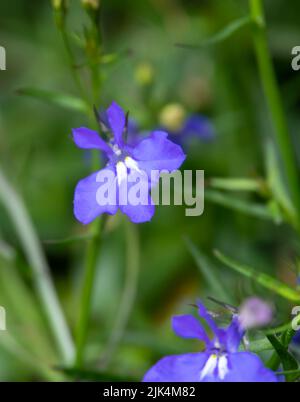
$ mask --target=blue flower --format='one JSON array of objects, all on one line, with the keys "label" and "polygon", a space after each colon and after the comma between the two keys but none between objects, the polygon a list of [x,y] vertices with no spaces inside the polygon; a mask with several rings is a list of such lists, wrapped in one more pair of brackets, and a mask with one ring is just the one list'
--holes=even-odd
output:
[{"label": "blue flower", "polygon": [[234,316],[230,325],[224,329],[218,327],[203,305],[198,302],[198,309],[199,315],[207,324],[210,329],[213,333],[213,339],[209,338],[204,328],[197,319],[190,315],[175,316],[172,323],[174,332],[179,336],[186,338],[192,338],[197,339],[205,343],[206,347],[205,351],[201,353],[191,353],[164,357],[153,366],[145,375],[143,381],[146,382],[278,382],[276,375],[270,370],[265,367],[259,357],[252,353],[248,352],[239,352],[238,350],[245,331],[241,328],[238,316]]},{"label": "blue flower", "polygon": [[[101,113],[101,121],[114,136],[107,142],[100,137],[97,132],[84,127],[73,129],[73,138],[76,145],[83,149],[97,149],[104,152],[108,161],[105,168],[79,181],[75,189],[74,202],[74,215],[82,224],[87,224],[103,213],[116,214],[119,209],[130,218],[131,222],[138,223],[150,221],[154,213],[154,206],[149,193],[153,185],[157,183],[160,170],[171,172],[179,168],[186,158],[180,146],[167,139],[168,134],[162,131],[154,131],[147,137],[133,144],[126,142],[124,136],[126,129],[126,115],[120,106],[113,102],[103,115]],[[146,185],[146,201],[132,204],[127,196],[139,181]],[[100,183],[103,177],[110,177],[114,177],[107,187],[108,197],[103,193],[99,196]],[[153,171],[156,175],[153,180]]]}]

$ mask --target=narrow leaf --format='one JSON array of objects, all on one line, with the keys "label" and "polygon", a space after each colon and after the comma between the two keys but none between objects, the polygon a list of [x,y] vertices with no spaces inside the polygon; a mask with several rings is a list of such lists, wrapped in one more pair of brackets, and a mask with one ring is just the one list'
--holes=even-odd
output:
[{"label": "narrow leaf", "polygon": [[208,181],[210,182],[209,183],[210,187],[217,189],[232,191],[242,191],[259,192],[262,188],[262,182],[258,180],[254,179],[242,178],[213,178]]},{"label": "narrow leaf", "polygon": [[177,46],[187,48],[198,48],[215,45],[220,43],[223,42],[228,39],[243,28],[251,24],[252,23],[252,19],[248,16],[235,20],[230,23],[220,31],[211,37],[203,41],[198,45],[177,44]]},{"label": "narrow leaf", "polygon": [[294,208],[290,198],[279,167],[279,162],[276,154],[276,150],[274,144],[269,140],[266,145],[266,161],[267,181],[271,191],[274,198],[288,217],[292,222],[296,220],[296,212]]},{"label": "narrow leaf", "polygon": [[[287,347],[285,347],[275,335],[269,335],[268,338],[270,342],[276,351],[282,363],[282,365],[285,371],[295,370],[299,369],[298,364],[294,357],[290,354]],[[297,374],[287,374],[286,377],[287,381],[292,381],[297,378]]]},{"label": "narrow leaf", "polygon": [[291,301],[295,302],[300,302],[300,293],[295,290],[282,282],[264,273],[262,273],[248,266],[235,261],[232,259],[226,256],[219,251],[215,249],[214,253],[218,260],[230,268],[243,275],[253,280],[262,286],[276,293],[282,297]]},{"label": "narrow leaf", "polygon": [[50,91],[41,89],[33,88],[22,88],[17,91],[18,94],[21,95],[32,97],[36,99],[68,109],[79,111],[85,113],[87,112],[88,106],[83,100],[77,97],[58,92]]},{"label": "narrow leaf", "polygon": [[229,194],[222,193],[221,191],[213,190],[209,190],[205,189],[205,199],[208,201],[242,213],[262,219],[274,221],[274,217],[272,213],[269,208],[262,204],[253,203],[248,201],[242,200]]},{"label": "narrow leaf", "polygon": [[68,237],[59,239],[51,239],[45,240],[42,242],[46,245],[61,245],[72,244],[78,242],[89,240],[93,238],[93,234],[89,233],[87,233],[82,235],[72,236]]}]

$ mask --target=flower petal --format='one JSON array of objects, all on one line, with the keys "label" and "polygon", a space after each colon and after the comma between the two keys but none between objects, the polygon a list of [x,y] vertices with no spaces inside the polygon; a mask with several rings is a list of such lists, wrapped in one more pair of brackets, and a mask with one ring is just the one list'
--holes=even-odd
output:
[{"label": "flower petal", "polygon": [[112,150],[106,142],[99,136],[97,132],[84,127],[80,127],[80,128],[73,129],[73,138],[75,143],[79,148],[88,149],[99,149],[107,153],[108,154],[112,154]]},{"label": "flower petal", "polygon": [[156,363],[145,375],[142,382],[200,382],[200,377],[201,371],[208,359],[209,355],[205,353],[192,353],[188,354],[168,356],[163,358]]},{"label": "flower petal", "polygon": [[194,338],[203,341],[207,344],[211,343],[210,342],[209,338],[206,333],[204,329],[200,323],[196,318],[191,315],[183,315],[179,316],[172,317],[172,327],[174,332],[179,336],[185,338]]},{"label": "flower petal", "polygon": [[229,354],[228,356],[229,370],[225,378],[224,377],[224,382],[279,382],[278,377],[270,370],[265,367],[259,357],[249,352],[237,352],[239,353]]},{"label": "flower petal", "polygon": [[99,177],[99,173],[104,172],[109,170],[113,171],[113,168],[106,168],[98,172],[96,172],[78,182],[75,190],[74,199],[74,214],[77,220],[84,224],[87,224],[91,222],[98,216],[103,213],[107,213],[112,215],[116,213],[119,207],[112,200],[112,205],[100,205],[97,199],[97,192],[101,185],[97,179]]},{"label": "flower petal", "polygon": [[217,326],[214,320],[210,314],[208,312],[205,306],[198,300],[197,303],[198,309],[198,313],[201,318],[206,321],[206,322],[214,334],[219,340],[219,341],[223,340],[223,339],[225,332]]},{"label": "flower petal", "polygon": [[237,315],[234,315],[231,323],[226,330],[226,332],[224,338],[224,342],[226,345],[226,350],[233,353],[238,351],[239,347],[240,344],[245,333],[245,332],[240,325],[239,318]]},{"label": "flower petal", "polygon": [[145,171],[150,178],[152,170],[164,170],[171,172],[179,168],[182,164],[186,157],[181,147],[178,145],[167,139],[168,134],[161,131],[154,131],[150,136],[143,140],[135,147],[131,151],[132,157],[138,162],[139,168]]},{"label": "flower petal", "polygon": [[126,121],[126,117],[124,112],[122,108],[115,102],[112,102],[110,106],[106,111],[109,124],[112,131],[114,135],[115,141],[119,146],[123,146],[123,134],[125,126]]},{"label": "flower petal", "polygon": [[156,206],[152,205],[152,201],[150,196],[149,194],[148,201],[148,205],[130,205],[129,203],[126,205],[120,205],[120,210],[129,217],[130,221],[134,223],[143,223],[151,220],[155,212],[155,207]]}]

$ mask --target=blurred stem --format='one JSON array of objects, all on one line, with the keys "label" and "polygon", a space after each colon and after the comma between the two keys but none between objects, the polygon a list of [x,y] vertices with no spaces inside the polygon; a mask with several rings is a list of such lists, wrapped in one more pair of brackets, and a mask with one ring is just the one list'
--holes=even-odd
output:
[{"label": "blurred stem", "polygon": [[87,248],[86,261],[81,300],[80,304],[79,319],[76,334],[76,354],[75,367],[79,369],[82,367],[84,356],[84,351],[87,339],[89,319],[92,300],[92,294],[94,279],[96,269],[99,247],[100,249],[100,241],[101,219],[97,219],[91,226],[91,232],[93,233],[93,237],[89,241]]},{"label": "blurred stem", "polygon": [[43,307],[51,329],[62,357],[66,363],[70,363],[74,355],[74,348],[72,340],[52,281],[49,268],[43,251],[28,213],[22,199],[10,185],[0,169],[0,198],[8,212],[15,227],[32,270],[32,278],[39,298]]},{"label": "blurred stem", "polygon": [[[103,220],[99,219],[91,225],[90,233],[87,235],[88,241],[82,292],[80,304],[79,319],[76,332],[76,348],[75,367],[81,368],[84,357],[84,350],[86,343],[88,331],[89,318],[92,299],[92,293],[100,242],[102,221]],[[96,58],[100,44],[100,38],[97,25],[96,17],[93,21],[93,25],[91,33],[91,42],[87,41],[87,50],[92,50],[87,55],[91,71],[92,81],[93,103],[96,103],[100,87],[100,81],[98,65]],[[82,98],[91,107],[91,103],[86,95],[83,87],[81,83],[81,78],[76,68],[76,62],[69,39],[68,33],[66,29],[65,19],[63,14],[59,21],[58,28],[61,33],[63,41],[69,60],[69,66],[75,83]],[[92,153],[92,171],[97,171],[100,167],[99,151],[96,151]],[[92,107],[88,108],[91,112],[88,116],[93,123],[93,116]]]},{"label": "blurred stem", "polygon": [[[297,162],[285,115],[277,81],[266,37],[266,26],[262,0],[249,0],[251,12],[251,16],[255,24],[253,30],[254,44],[259,70],[262,83],[265,95],[275,128],[276,138],[284,165],[286,176],[295,207],[298,213],[298,222],[300,214],[300,186],[298,173]],[[296,226],[299,227],[299,221]]]},{"label": "blurred stem", "polygon": [[124,220],[126,227],[126,263],[125,282],[123,291],[120,302],[120,306],[106,350],[104,355],[99,362],[102,369],[109,364],[117,347],[121,340],[125,331],[133,308],[137,292],[138,280],[140,265],[140,248],[138,227],[134,224]]},{"label": "blurred stem", "polygon": [[80,95],[84,101],[86,101],[88,105],[90,103],[86,96],[84,89],[82,85],[80,76],[77,70],[75,57],[73,53],[72,48],[69,41],[68,33],[66,31],[64,23],[63,25],[60,29],[61,34],[65,49],[68,57],[70,70],[73,77],[74,82],[76,85]]},{"label": "blurred stem", "polygon": [[92,87],[92,97],[94,105],[97,105],[99,101],[99,94],[101,83],[101,79],[100,75],[99,66],[101,59],[101,36],[99,24],[100,16],[100,9],[95,10],[89,10],[88,13],[90,17],[91,21],[91,27],[89,31],[86,31],[86,51],[90,72]]}]

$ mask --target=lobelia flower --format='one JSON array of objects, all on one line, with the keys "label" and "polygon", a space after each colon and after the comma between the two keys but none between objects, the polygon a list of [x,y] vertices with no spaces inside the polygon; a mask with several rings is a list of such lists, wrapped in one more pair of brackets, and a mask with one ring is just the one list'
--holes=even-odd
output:
[{"label": "lobelia flower", "polygon": [[[105,213],[113,215],[120,209],[122,213],[126,214],[132,222],[139,223],[151,220],[155,209],[149,193],[151,188],[158,182],[160,171],[171,172],[179,168],[186,158],[181,147],[167,139],[168,134],[162,131],[154,131],[147,137],[132,145],[127,143],[123,137],[126,130],[126,116],[122,108],[114,101],[105,112],[101,114],[102,123],[114,136],[107,142],[100,137],[97,132],[84,127],[73,129],[73,138],[76,145],[83,149],[97,149],[104,152],[107,158],[107,164],[105,168],[79,181],[75,189],[74,202],[74,215],[82,224],[88,224],[101,214]],[[138,203],[130,203],[129,195],[138,181],[146,188],[146,198]],[[98,191],[102,189],[99,182],[103,183],[103,178],[110,175],[114,177],[108,186],[106,193]]]},{"label": "lobelia flower", "polygon": [[198,302],[198,311],[199,315],[206,323],[213,333],[213,339],[209,338],[204,328],[196,318],[191,315],[175,316],[172,321],[173,330],[180,337],[197,339],[205,343],[206,347],[205,351],[201,353],[191,353],[164,357],[153,366],[145,375],[143,381],[146,382],[278,382],[276,375],[270,370],[265,368],[259,357],[252,353],[238,351],[244,332],[239,323],[238,316],[234,314],[231,324],[225,329],[218,327],[213,319],[202,304]]}]

